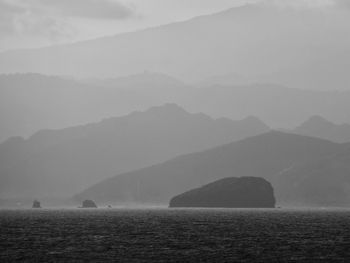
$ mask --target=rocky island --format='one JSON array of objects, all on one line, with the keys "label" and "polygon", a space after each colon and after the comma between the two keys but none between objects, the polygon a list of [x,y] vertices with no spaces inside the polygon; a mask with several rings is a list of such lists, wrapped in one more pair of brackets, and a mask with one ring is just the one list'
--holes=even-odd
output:
[{"label": "rocky island", "polygon": [[275,208],[275,200],[273,187],[269,182],[262,178],[256,177],[241,177],[239,178],[229,177],[210,183],[199,188],[194,189],[173,197],[170,201],[169,207],[194,207],[241,208]]},{"label": "rocky island", "polygon": [[84,200],[82,204],[82,207],[80,208],[97,208],[97,206],[95,202],[91,200]]},{"label": "rocky island", "polygon": [[32,206],[32,208],[41,208],[41,205],[39,201],[38,200],[34,200]]}]

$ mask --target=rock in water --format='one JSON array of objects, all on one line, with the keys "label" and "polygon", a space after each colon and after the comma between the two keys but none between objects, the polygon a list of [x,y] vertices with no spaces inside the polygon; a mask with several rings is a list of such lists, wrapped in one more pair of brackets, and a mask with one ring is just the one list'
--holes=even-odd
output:
[{"label": "rock in water", "polygon": [[273,187],[269,182],[262,178],[256,177],[247,177],[235,178],[231,177],[229,178],[225,178],[186,192],[172,198],[168,207],[207,207],[230,208],[275,208],[275,200]]},{"label": "rock in water", "polygon": [[97,208],[97,206],[95,202],[91,200],[84,200],[82,204],[82,208]]},{"label": "rock in water", "polygon": [[32,208],[41,208],[41,205],[39,201],[35,200],[33,202]]}]

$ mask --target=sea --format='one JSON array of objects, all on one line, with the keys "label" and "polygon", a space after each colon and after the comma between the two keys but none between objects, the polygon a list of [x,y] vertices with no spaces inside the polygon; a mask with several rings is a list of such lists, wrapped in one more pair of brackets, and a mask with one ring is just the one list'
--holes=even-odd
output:
[{"label": "sea", "polygon": [[54,209],[0,210],[0,262],[350,262],[350,210],[344,209],[179,209],[158,208],[125,209],[111,208],[113,209]]}]

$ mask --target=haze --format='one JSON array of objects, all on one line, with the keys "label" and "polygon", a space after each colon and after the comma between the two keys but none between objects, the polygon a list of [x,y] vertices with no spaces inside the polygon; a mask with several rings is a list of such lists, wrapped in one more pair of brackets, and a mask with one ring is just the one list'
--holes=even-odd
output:
[{"label": "haze", "polygon": [[171,197],[227,177],[264,177],[275,189],[277,203],[288,205],[315,206],[346,206],[350,200],[349,188],[350,98],[350,4],[344,0],[285,0],[281,1],[207,0],[56,0],[0,0],[0,66],[0,205],[26,204],[36,198],[57,204],[63,200],[74,204],[90,198],[102,203],[167,204]]}]

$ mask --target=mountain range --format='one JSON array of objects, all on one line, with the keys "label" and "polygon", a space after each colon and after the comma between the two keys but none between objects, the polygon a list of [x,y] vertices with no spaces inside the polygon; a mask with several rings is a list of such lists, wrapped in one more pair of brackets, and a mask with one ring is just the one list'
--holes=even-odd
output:
[{"label": "mountain range", "polygon": [[143,112],[134,112],[125,116],[106,119],[100,122],[57,130],[41,130],[27,139],[19,137],[14,137],[0,144],[0,198],[19,197],[23,198],[62,197],[70,196],[99,181],[117,174],[128,172],[162,162],[182,154],[200,151],[269,131],[269,127],[255,117],[249,117],[239,121],[234,121],[224,118],[214,119],[202,113],[194,114],[189,113],[175,104],[167,104],[151,108]]},{"label": "mountain range", "polygon": [[125,115],[136,110],[145,110],[151,107],[167,103],[176,103],[190,112],[202,112],[215,118],[225,117],[236,120],[245,118],[249,116],[256,116],[271,127],[276,129],[281,127],[291,129],[312,116],[319,115],[334,123],[350,123],[349,110],[350,112],[350,92],[316,91],[293,89],[271,84],[255,84],[244,86],[226,86],[214,85],[194,87],[167,75],[153,72],[145,72],[121,78],[103,79],[87,79],[75,80],[67,77],[51,76],[46,76],[38,74],[22,74],[0,75],[0,142],[12,136],[28,137],[39,130],[46,129],[58,129],[100,121],[101,119]]},{"label": "mountain range", "polygon": [[299,126],[292,131],[298,134],[321,138],[340,143],[350,142],[350,124],[346,123],[340,124],[335,124],[331,122],[320,116],[313,116]]},{"label": "mountain range", "polygon": [[[144,110],[152,106],[154,106],[173,101],[167,98],[183,84],[165,75],[154,73],[145,73],[119,79],[97,80],[82,80],[78,81],[68,77],[48,76],[31,73],[19,74],[0,75],[0,142],[12,136],[20,136],[27,137],[42,129],[60,129],[99,121],[102,119],[117,116],[122,116],[136,110]],[[164,90],[158,88],[164,86]]]},{"label": "mountain range", "polygon": [[[327,170],[322,171],[322,178],[318,178],[311,169],[308,174],[302,170],[293,170],[297,167],[307,167],[311,164],[322,164],[321,160],[340,155],[344,157],[341,153],[348,152],[350,144],[340,144],[317,138],[274,131],[251,137],[201,152],[180,156],[166,162],[127,173],[121,174],[101,182],[76,195],[75,199],[79,201],[87,198],[91,198],[101,203],[107,202],[122,203],[154,203],[167,204],[171,197],[189,190],[226,177],[243,177],[247,176],[262,177],[272,183],[276,192],[276,199],[278,204],[336,205],[343,205],[346,199],[339,199],[340,195],[332,195],[333,200],[327,197],[328,193],[327,189],[328,183],[333,180],[333,168],[330,162]],[[348,155],[339,167],[335,176],[339,179],[333,181],[333,189],[341,189],[344,195],[350,196],[346,191],[348,187],[348,178],[344,179],[348,174],[348,170],[344,169]],[[308,201],[306,193],[313,193],[314,197]],[[325,191],[318,191],[313,188],[315,186]],[[298,192],[303,192],[303,196],[297,196]],[[316,171],[317,166],[311,165]],[[334,194],[333,190],[328,195]],[[299,180],[294,181],[294,177]]]},{"label": "mountain range", "polygon": [[167,204],[171,197],[226,177],[262,177],[270,182],[274,187],[278,204],[304,206],[346,206],[350,201],[350,114],[350,74],[350,9],[340,1],[316,1],[279,1],[259,1],[181,22],[75,43],[33,49],[11,50],[0,53],[0,205],[11,199],[20,200],[58,198],[65,199],[73,197],[75,201],[91,199],[101,203]]},{"label": "mountain range", "polygon": [[111,77],[128,75],[147,70],[162,72],[190,81],[200,81],[210,76],[231,74],[233,72],[259,82],[271,82],[297,88],[320,89],[348,89],[350,82],[349,75],[346,70],[349,66],[350,36],[349,10],[336,1],[333,7],[326,8],[294,7],[290,5],[284,6],[277,1],[261,1],[237,7],[217,13],[193,18],[189,20],[147,29],[70,44],[66,44],[34,49],[14,50],[0,53],[0,73],[33,72],[49,75],[58,75],[82,77]]},{"label": "mountain range", "polygon": [[175,104],[165,104],[140,112],[134,112],[122,117],[109,118],[99,122],[57,130],[42,130],[27,138],[13,137],[0,144],[0,199],[27,200],[33,198],[68,198],[77,193],[74,200],[92,199],[101,203],[166,204],[172,196],[225,177],[236,177],[249,176],[262,177],[271,182],[275,189],[277,202],[284,205],[333,206],[345,206],[350,199],[347,193],[349,186],[349,143],[348,134],[349,124],[335,124],[319,116],[313,116],[289,133],[273,131],[269,132],[269,127],[255,117],[249,117],[236,122],[226,118],[214,119],[202,113],[191,114]]}]

